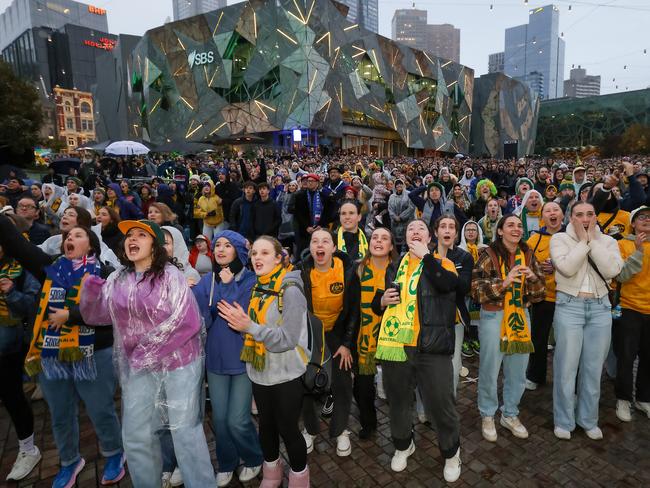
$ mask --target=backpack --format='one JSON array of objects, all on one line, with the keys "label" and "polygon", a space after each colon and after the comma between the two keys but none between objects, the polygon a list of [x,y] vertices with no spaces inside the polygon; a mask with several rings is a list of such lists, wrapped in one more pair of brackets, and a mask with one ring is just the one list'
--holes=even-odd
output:
[{"label": "backpack", "polygon": [[[331,384],[332,372],[332,357],[325,341],[325,333],[322,322],[319,318],[314,315],[311,311],[307,310],[307,322],[308,338],[307,349],[305,350],[300,346],[296,346],[296,350],[302,359],[306,366],[306,370],[301,379],[307,394],[318,395],[325,393],[329,393]],[[278,310],[282,315],[283,305],[283,296],[286,290],[290,287],[297,287],[304,295],[304,291],[300,285],[294,282],[282,283],[280,290],[277,294],[278,300]],[[276,294],[274,291],[264,290],[270,294]]]}]

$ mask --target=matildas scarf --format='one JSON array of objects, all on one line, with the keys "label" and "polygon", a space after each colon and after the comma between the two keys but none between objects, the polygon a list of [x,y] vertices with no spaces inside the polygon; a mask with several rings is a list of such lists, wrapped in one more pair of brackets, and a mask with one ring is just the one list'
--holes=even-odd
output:
[{"label": "matildas scarf", "polygon": [[[248,314],[252,321],[262,326],[266,325],[266,314],[270,306],[279,295],[282,283],[287,271],[280,263],[270,273],[258,277],[256,284],[252,291],[251,298],[248,310]],[[244,341],[244,345],[241,352],[240,359],[245,362],[251,363],[254,369],[258,371],[263,371],[265,367],[266,351],[264,343],[255,341],[252,335],[246,333]]]},{"label": "matildas scarf", "polygon": [[[501,324],[501,334],[500,351],[506,354],[523,353],[525,354],[534,352],[534,348],[531,340],[525,310],[523,305],[525,277],[522,273],[520,281],[515,281],[505,290],[504,301],[504,312]],[[518,248],[515,257],[514,266],[520,265],[526,266],[525,256],[521,249]],[[507,275],[504,262],[502,262],[500,270],[502,279],[505,280]]]},{"label": "matildas scarf", "polygon": [[474,263],[477,263],[478,259],[478,248],[477,244],[467,243],[466,242],[467,251],[471,254]]},{"label": "matildas scarf", "polygon": [[372,302],[377,290],[383,290],[385,286],[385,269],[378,269],[374,267],[370,259],[364,267],[361,278],[361,324],[357,344],[359,368],[359,374],[364,375],[373,375],[376,373],[375,354],[377,347],[377,343],[381,322],[381,317],[375,314],[372,309]]},{"label": "matildas scarf", "polygon": [[[359,260],[363,259],[366,255],[368,251],[368,242],[364,232],[359,228],[357,234],[359,243],[358,256],[353,260]],[[345,241],[344,236],[344,231],[342,226],[338,228],[337,237],[338,249],[343,252],[347,254],[347,250]]]},{"label": "matildas scarf", "polygon": [[33,339],[25,363],[25,370],[31,377],[42,371],[48,379],[60,379],[93,380],[97,377],[94,357],[94,329],[86,326],[66,323],[58,330],[51,329],[47,318],[52,309],[69,309],[79,304],[82,280],[87,275],[100,275],[100,262],[93,256],[85,256],[81,259],[70,260],[62,256],[45,270],[47,276],[41,291],[41,296],[33,331]]},{"label": "matildas scarf", "polygon": [[416,310],[417,288],[422,271],[422,261],[420,261],[407,282],[407,273],[411,256],[408,252],[402,259],[395,280],[400,286],[400,303],[388,306],[383,315],[375,358],[390,361],[405,361],[407,357],[403,346],[410,343],[414,340],[415,314]]},{"label": "matildas scarf", "polygon": [[[7,278],[14,281],[22,274],[23,270],[22,266],[14,259],[8,259],[0,268],[0,279]],[[6,301],[6,297],[4,293],[0,293],[0,326],[15,326],[21,324],[21,319],[13,317],[9,309]]]}]

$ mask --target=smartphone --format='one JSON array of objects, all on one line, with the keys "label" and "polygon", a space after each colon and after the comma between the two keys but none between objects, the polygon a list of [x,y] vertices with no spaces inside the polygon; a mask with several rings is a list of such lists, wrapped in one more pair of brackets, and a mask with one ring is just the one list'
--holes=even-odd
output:
[{"label": "smartphone", "polygon": [[399,296],[401,301],[401,287],[399,283],[397,282],[393,282],[390,284],[390,288],[397,290]]}]

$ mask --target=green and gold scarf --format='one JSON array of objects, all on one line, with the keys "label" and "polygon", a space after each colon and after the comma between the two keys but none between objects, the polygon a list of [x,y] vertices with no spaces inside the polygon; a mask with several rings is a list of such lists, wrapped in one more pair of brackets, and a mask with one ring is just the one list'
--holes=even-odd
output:
[{"label": "green and gold scarf", "polygon": [[361,324],[357,343],[359,370],[359,375],[372,375],[376,374],[375,356],[380,328],[381,322],[381,316],[376,315],[372,309],[372,302],[375,295],[378,290],[383,290],[385,285],[385,269],[378,269],[374,267],[371,259],[364,267],[361,279]]},{"label": "green and gold scarf", "polygon": [[[525,353],[523,354],[535,352],[531,339],[525,309],[523,305],[525,277],[522,273],[520,281],[515,281],[505,290],[503,316],[501,324],[501,334],[500,351],[506,354]],[[517,248],[514,265],[519,265],[526,266],[525,255],[521,249]],[[507,275],[504,262],[501,262],[501,278],[505,280]]]}]

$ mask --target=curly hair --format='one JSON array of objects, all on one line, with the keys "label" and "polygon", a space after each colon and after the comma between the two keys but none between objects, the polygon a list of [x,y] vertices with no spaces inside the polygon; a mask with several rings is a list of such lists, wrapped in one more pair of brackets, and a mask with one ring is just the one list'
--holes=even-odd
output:
[{"label": "curly hair", "polygon": [[[166,265],[169,264],[178,268],[178,264],[170,258],[163,244],[160,244],[152,235],[152,259],[151,266],[144,272],[140,282],[150,280],[153,285],[153,280],[161,278],[164,274]],[[124,267],[123,272],[135,272],[135,263],[127,258],[125,248],[127,244],[127,239],[125,238],[123,242],[123,245],[118,248],[116,254],[120,262]]]}]

